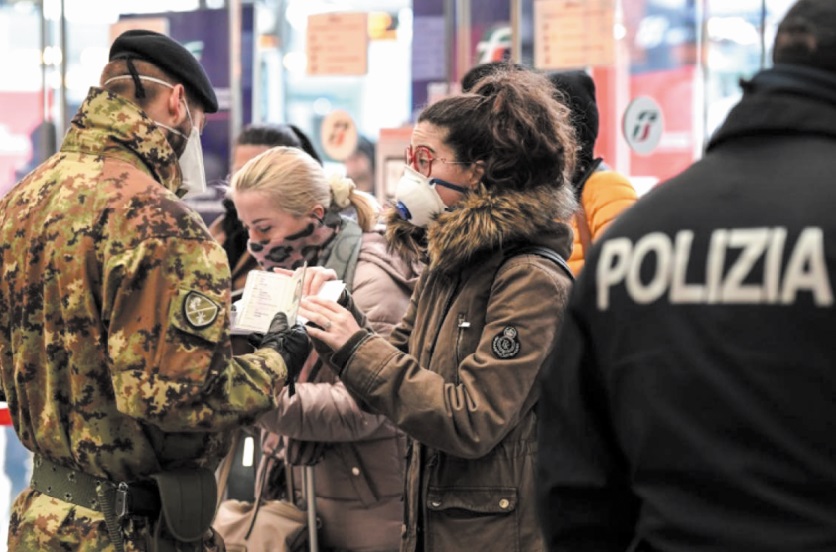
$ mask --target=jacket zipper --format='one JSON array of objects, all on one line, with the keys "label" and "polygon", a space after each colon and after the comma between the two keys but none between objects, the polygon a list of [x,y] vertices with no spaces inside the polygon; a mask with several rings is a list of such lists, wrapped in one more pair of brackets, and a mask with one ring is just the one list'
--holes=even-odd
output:
[{"label": "jacket zipper", "polygon": [[456,346],[455,352],[456,362],[456,382],[457,386],[460,382],[458,366],[461,362],[460,352],[462,339],[466,329],[470,328],[471,324],[466,319],[465,313],[459,313],[458,316]]},{"label": "jacket zipper", "polygon": [[446,298],[442,312],[441,319],[437,327],[429,357],[427,360],[427,368],[432,362],[436,346],[437,345],[443,324],[458,292],[458,288],[460,281],[459,277],[457,276],[451,287],[451,291]]}]

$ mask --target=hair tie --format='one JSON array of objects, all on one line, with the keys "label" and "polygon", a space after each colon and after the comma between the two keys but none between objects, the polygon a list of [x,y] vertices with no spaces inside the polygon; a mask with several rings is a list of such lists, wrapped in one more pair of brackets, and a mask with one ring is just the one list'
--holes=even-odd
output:
[{"label": "hair tie", "polygon": [[351,204],[350,199],[351,193],[356,189],[356,185],[351,179],[335,173],[332,173],[329,177],[329,184],[334,202],[335,205],[341,210],[345,209]]}]

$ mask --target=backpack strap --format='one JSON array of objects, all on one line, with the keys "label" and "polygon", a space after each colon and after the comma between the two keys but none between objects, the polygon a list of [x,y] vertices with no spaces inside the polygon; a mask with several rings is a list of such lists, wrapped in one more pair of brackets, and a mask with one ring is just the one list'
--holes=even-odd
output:
[{"label": "backpack strap", "polygon": [[592,244],[592,234],[588,220],[586,211],[583,205],[583,190],[586,183],[591,176],[596,172],[610,170],[604,163],[602,158],[595,158],[576,186],[576,196],[578,203],[578,208],[574,215],[578,229],[579,236],[583,249],[583,256],[587,256]]},{"label": "backpack strap", "polygon": [[575,184],[575,192],[577,200],[580,202],[584,187],[588,179],[596,172],[604,170],[608,170],[608,167],[604,164],[603,159],[599,157],[594,159],[584,173],[583,173]]},{"label": "backpack strap", "polygon": [[552,249],[545,246],[530,244],[522,244],[510,249],[505,252],[503,263],[512,257],[525,254],[533,254],[543,257],[552,261],[566,273],[570,280],[574,281],[574,275],[563,257],[558,253]]}]

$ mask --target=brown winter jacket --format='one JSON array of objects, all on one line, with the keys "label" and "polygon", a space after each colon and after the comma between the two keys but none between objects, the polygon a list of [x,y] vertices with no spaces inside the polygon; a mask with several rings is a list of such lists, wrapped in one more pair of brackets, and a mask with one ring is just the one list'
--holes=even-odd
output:
[{"label": "brown winter jacket", "polygon": [[[374,552],[398,551],[402,525],[405,436],[383,416],[371,414],[361,409],[332,371],[323,367],[312,382],[298,383],[293,398],[284,390],[278,399],[279,407],[259,420],[258,426],[267,430],[263,446],[265,453],[276,449],[279,434],[291,439],[326,443],[322,459],[315,467],[317,513],[323,522],[320,538],[322,547]],[[375,331],[387,336],[406,310],[411,292],[418,278],[417,264],[409,264],[388,253],[384,236],[378,232],[363,233],[359,256],[352,283],[354,301],[366,312]],[[301,490],[301,468],[294,469],[295,490]]]},{"label": "brown winter jacket", "polygon": [[[348,389],[375,411],[385,415],[411,438],[407,458],[405,530],[400,550],[494,550],[535,552],[544,548],[535,509],[535,465],[537,419],[533,408],[538,399],[537,377],[545,363],[554,362],[556,337],[571,284],[570,277],[551,261],[531,253],[506,258],[508,248],[519,241],[546,245],[568,258],[572,237],[568,225],[553,221],[570,217],[573,201],[541,188],[530,192],[471,193],[456,210],[442,214],[427,229],[429,264],[413,294],[406,316],[389,338],[359,333],[331,357]],[[402,250],[421,251],[420,240],[414,229],[392,219],[389,235]]]}]

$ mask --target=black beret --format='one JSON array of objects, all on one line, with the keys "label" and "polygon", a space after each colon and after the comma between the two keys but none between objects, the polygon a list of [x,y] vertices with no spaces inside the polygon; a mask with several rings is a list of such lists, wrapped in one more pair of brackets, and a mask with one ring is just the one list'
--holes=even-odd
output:
[{"label": "black beret", "polygon": [[147,62],[156,66],[185,86],[189,92],[196,95],[195,99],[201,103],[206,113],[214,113],[218,111],[218,101],[210,81],[203,67],[187,49],[171,38],[153,31],[136,29],[123,32],[112,44],[108,60],[133,59]]}]

